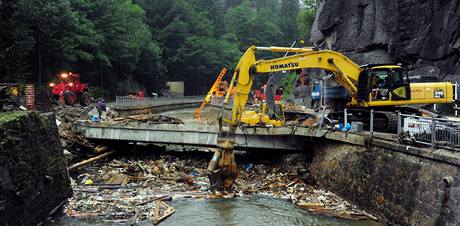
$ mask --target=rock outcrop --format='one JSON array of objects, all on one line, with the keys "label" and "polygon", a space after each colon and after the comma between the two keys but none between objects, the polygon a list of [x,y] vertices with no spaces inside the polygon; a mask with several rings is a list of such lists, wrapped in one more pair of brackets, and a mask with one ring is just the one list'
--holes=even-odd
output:
[{"label": "rock outcrop", "polygon": [[393,1],[375,0],[318,0],[318,12],[312,29],[310,42],[318,45],[327,44],[335,50],[341,51],[360,64],[373,63],[402,63],[406,65],[411,65],[413,69],[418,69],[417,73],[427,75],[438,74],[443,78],[448,75],[447,80],[454,78],[460,80],[460,0],[397,0]]}]

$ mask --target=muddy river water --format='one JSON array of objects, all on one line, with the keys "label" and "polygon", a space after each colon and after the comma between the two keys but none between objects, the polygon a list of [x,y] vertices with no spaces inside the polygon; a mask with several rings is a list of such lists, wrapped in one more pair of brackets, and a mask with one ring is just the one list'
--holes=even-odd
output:
[{"label": "muddy river water", "polygon": [[[374,222],[359,220],[352,220],[342,219],[311,213],[294,205],[288,201],[264,196],[255,196],[253,197],[243,197],[232,199],[197,200],[187,199],[172,201],[171,205],[176,209],[176,212],[160,224],[165,226],[170,225],[226,225],[230,226],[237,225],[348,225],[353,226],[382,225]],[[88,219],[62,217],[55,220],[49,225],[56,226],[72,225],[92,226],[113,225],[113,223],[108,223],[96,218]],[[152,223],[145,221],[137,225],[152,225]]]}]

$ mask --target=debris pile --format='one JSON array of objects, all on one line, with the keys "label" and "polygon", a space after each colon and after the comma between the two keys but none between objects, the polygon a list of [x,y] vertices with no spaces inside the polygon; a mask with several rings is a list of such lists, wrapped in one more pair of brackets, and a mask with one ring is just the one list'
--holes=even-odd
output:
[{"label": "debris pile", "polygon": [[105,126],[126,125],[130,123],[162,124],[179,124],[183,122],[179,119],[157,114],[151,114],[120,116],[109,108],[107,108],[107,119],[100,122],[94,122],[89,119],[94,114],[98,114],[95,108],[90,106],[84,107],[56,106],[56,121],[57,123],[62,145],[68,163],[72,163],[82,158],[75,158],[78,157],[86,158],[90,155],[96,155],[100,156],[105,154],[109,149],[105,146],[98,146],[90,142],[83,136],[79,132],[75,130],[74,123],[78,121],[84,123],[95,125]]},{"label": "debris pile", "polygon": [[57,106],[56,109],[56,120],[61,140],[61,144],[65,151],[71,150],[75,153],[72,154],[80,154],[77,152],[80,152],[82,147],[94,150],[95,148],[87,139],[82,136],[75,131],[73,125],[76,121],[89,118],[88,115],[92,108],[90,107],[77,107],[61,106]]},{"label": "debris pile", "polygon": [[242,167],[239,171],[239,180],[236,181],[236,186],[238,191],[246,195],[253,194],[266,194],[270,196],[289,200],[298,206],[313,212],[328,214],[345,218],[356,219],[376,219],[365,212],[361,210],[356,206],[352,204],[332,193],[318,188],[314,185],[314,181],[305,168],[298,168],[291,166],[275,166],[263,164],[254,165],[250,164]]},{"label": "debris pile", "polygon": [[102,122],[101,121],[102,125],[108,125],[113,126],[111,125],[126,124],[132,122],[146,123],[149,124],[182,124],[183,122],[179,119],[162,115],[149,113],[151,114],[134,115],[118,117],[113,118],[109,120]]},{"label": "debris pile", "polygon": [[74,175],[74,197],[70,199],[66,212],[68,216],[97,216],[109,222],[132,222],[136,220],[150,219],[151,214],[155,207],[153,200],[160,199],[167,200],[183,198],[215,198],[245,196],[260,194],[289,200],[298,205],[311,211],[349,218],[358,219],[369,219],[368,214],[330,192],[319,189],[312,185],[312,180],[304,170],[267,164],[242,163],[239,167],[239,175],[233,192],[217,195],[212,194],[208,189],[209,184],[206,172],[207,158],[203,157],[189,156],[185,154],[179,156],[165,155],[144,157],[140,159],[115,159],[107,163],[99,163],[90,167],[83,168],[79,175]]},{"label": "debris pile", "polygon": [[[69,200],[66,213],[68,216],[81,217],[95,216],[103,218],[106,222],[131,222],[149,219],[153,221],[162,219],[163,213],[155,218],[156,206],[155,200],[171,200],[172,198],[189,197],[205,197],[208,193],[206,192],[208,184],[205,170],[206,162],[203,160],[193,159],[186,160],[162,155],[162,156],[141,160],[115,159],[105,164],[101,164],[91,167],[83,168],[80,175],[74,175],[73,185],[74,197]],[[164,208],[165,213],[171,213],[172,209],[168,207]]]}]

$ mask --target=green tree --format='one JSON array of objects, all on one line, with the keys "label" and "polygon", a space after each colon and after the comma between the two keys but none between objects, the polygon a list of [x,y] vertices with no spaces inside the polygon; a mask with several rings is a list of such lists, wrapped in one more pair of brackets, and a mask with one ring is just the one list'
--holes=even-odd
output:
[{"label": "green tree", "polygon": [[[146,23],[146,18],[143,10],[139,5],[135,4],[128,0],[101,0],[97,1],[85,0],[73,0],[74,8],[78,10],[80,16],[79,21],[80,21],[78,45],[87,53],[86,57],[78,57],[78,67],[74,70],[82,70],[80,66],[86,66],[86,75],[92,75],[94,83],[114,90],[117,82],[137,73],[142,73],[143,75],[161,72],[160,53],[158,46],[153,42],[150,29]],[[151,62],[155,67],[145,65],[146,61],[141,61],[141,56],[158,62]],[[126,90],[122,90],[118,92],[126,92]],[[139,78],[143,76],[133,76]],[[154,81],[147,83],[150,84]]]},{"label": "green tree", "polygon": [[282,0],[281,3],[280,16],[280,27],[283,34],[285,40],[290,40],[290,43],[294,42],[293,41],[298,39],[297,25],[297,18],[299,11],[299,0]]},{"label": "green tree", "polygon": [[239,5],[245,1],[246,0],[225,0],[225,7],[228,9],[236,6]]},{"label": "green tree", "polygon": [[[292,22],[292,16],[297,17],[295,9],[295,1],[267,0],[174,0],[168,1],[158,0],[0,0],[0,59],[2,63],[0,67],[1,79],[7,81],[27,81],[44,83],[63,70],[80,73],[82,80],[110,91],[123,93],[123,82],[143,84],[148,90],[156,91],[168,80],[186,80],[186,90],[194,94],[208,89],[223,65],[232,69],[242,51],[251,45],[289,45],[294,38],[289,29],[297,27],[296,21]],[[305,23],[304,17],[299,14],[299,23]],[[307,30],[303,24],[298,26],[301,31]],[[302,3],[302,14],[305,7]],[[289,26],[281,25],[289,22]]]},{"label": "green tree", "polygon": [[139,0],[138,3],[145,9],[150,26],[153,33],[153,39],[157,41],[162,51],[162,61],[167,74],[161,82],[177,80],[185,81],[186,89],[187,94],[196,94],[206,92],[210,85],[215,79],[217,74],[223,66],[232,66],[240,53],[239,52],[236,44],[232,44],[225,38],[221,38],[220,32],[216,32],[218,24],[223,22],[216,22],[215,17],[222,16],[225,12],[210,12],[222,6],[218,5],[223,2],[210,3],[206,1],[198,0],[180,0],[168,2],[157,0]]},{"label": "green tree", "polygon": [[21,11],[21,6],[22,2],[15,0],[2,0],[0,6],[0,29],[3,32],[0,32],[0,81],[6,82],[23,81],[30,75],[30,67],[27,60],[33,49],[35,42],[32,36],[32,32],[24,18],[26,15],[24,11]]},{"label": "green tree", "polygon": [[297,26],[300,37],[307,40],[309,35],[315,18],[316,12],[316,1],[314,0],[304,0],[300,11],[297,18]]},{"label": "green tree", "polygon": [[278,25],[269,18],[274,16],[263,10],[255,12],[249,1],[245,1],[245,2],[229,10],[226,15],[225,20],[226,28],[225,26],[226,36],[235,36],[241,51],[252,45],[280,45],[283,41],[281,40],[282,34]]}]

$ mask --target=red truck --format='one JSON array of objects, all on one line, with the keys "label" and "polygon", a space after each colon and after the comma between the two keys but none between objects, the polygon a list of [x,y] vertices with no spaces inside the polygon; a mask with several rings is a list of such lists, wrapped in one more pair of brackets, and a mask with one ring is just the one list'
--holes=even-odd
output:
[{"label": "red truck", "polygon": [[51,93],[54,100],[63,102],[67,105],[73,106],[77,102],[79,102],[81,106],[86,106],[90,104],[91,100],[91,94],[90,96],[88,85],[80,82],[80,76],[77,74],[70,73],[63,73],[59,75],[56,83],[52,82],[49,85],[51,89]]}]

